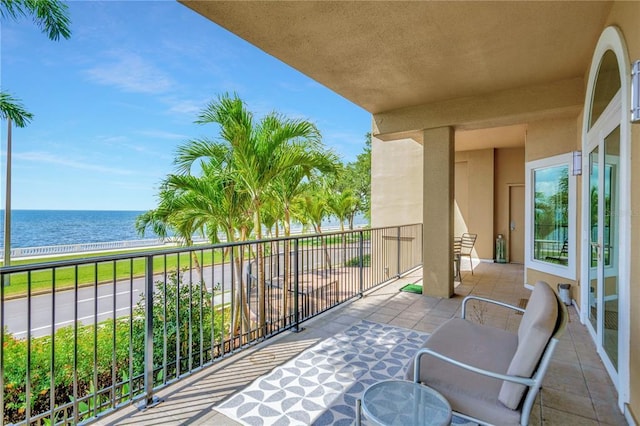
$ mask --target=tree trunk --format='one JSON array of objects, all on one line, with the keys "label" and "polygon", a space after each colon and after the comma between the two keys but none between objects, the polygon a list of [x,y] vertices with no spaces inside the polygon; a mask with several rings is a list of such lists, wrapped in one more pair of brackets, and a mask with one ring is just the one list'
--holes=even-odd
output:
[{"label": "tree trunk", "polygon": [[258,290],[257,294],[258,300],[258,337],[263,337],[266,333],[266,319],[265,317],[266,311],[265,307],[266,303],[266,297],[265,278],[263,249],[261,241],[262,239],[262,235],[259,210],[260,206],[259,202],[254,201],[254,231],[256,235],[257,244],[256,248],[257,266]]},{"label": "tree trunk", "polygon": [[[250,328],[250,315],[247,295],[245,291],[243,268],[244,264],[243,256],[242,252],[245,250],[240,246],[232,246],[234,260],[234,271],[236,276],[234,284],[232,303],[232,309],[230,327],[229,333],[231,337],[235,337],[239,335],[246,336]],[[241,240],[246,240],[246,230],[241,231]],[[233,236],[228,236],[227,240],[233,243]]]},{"label": "tree trunk", "polygon": [[[282,291],[282,311],[283,325],[287,325],[287,319],[289,315],[289,309],[288,302],[290,291],[289,287],[290,285],[291,268],[290,253],[290,240],[286,239],[284,242],[283,257],[284,255],[284,271]],[[290,237],[290,214],[288,208],[285,206],[285,219],[283,224],[285,237]]]}]

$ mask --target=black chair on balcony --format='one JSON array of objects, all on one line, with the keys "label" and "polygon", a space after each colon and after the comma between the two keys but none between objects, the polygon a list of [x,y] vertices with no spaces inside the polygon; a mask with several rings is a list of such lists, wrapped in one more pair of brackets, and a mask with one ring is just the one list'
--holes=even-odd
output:
[{"label": "black chair on balcony", "polygon": [[477,234],[469,233],[463,233],[461,239],[460,246],[461,244],[460,253],[460,258],[464,257],[468,257],[469,259],[472,275],[473,273],[472,252],[477,238]]}]

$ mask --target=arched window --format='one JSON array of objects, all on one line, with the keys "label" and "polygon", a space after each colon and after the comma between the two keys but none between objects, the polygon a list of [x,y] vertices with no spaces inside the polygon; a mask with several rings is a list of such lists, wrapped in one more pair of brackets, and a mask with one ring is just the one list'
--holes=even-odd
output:
[{"label": "arched window", "polygon": [[591,101],[589,128],[590,129],[605,110],[621,87],[620,72],[618,65],[618,61],[615,54],[612,50],[608,49],[602,57],[600,63]]}]

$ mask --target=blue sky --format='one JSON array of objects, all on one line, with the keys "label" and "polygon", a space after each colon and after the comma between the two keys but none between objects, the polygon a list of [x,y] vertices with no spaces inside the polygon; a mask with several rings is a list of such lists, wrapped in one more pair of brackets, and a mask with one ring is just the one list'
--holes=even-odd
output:
[{"label": "blue sky", "polygon": [[[27,18],[16,22],[2,20],[0,78],[2,89],[17,97],[35,117],[26,129],[13,129],[12,209],[148,210],[155,206],[158,183],[171,171],[174,148],[190,138],[215,135],[215,127],[192,124],[197,114],[206,104],[224,92],[237,93],[257,116],[274,110],[293,118],[304,118],[316,123],[323,136],[323,141],[346,161],[352,161],[364,147],[364,136],[370,129],[370,115],[362,109],[175,1],[77,1],[69,3],[73,34],[70,40],[51,41]],[[4,207],[4,172],[6,165],[6,123],[2,121],[0,133],[2,137],[2,202]]]}]

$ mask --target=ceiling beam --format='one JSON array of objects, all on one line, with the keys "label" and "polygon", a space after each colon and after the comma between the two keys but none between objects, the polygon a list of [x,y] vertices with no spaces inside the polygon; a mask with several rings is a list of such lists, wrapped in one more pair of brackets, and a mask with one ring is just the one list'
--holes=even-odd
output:
[{"label": "ceiling beam", "polygon": [[483,95],[450,100],[394,110],[373,115],[373,135],[382,140],[395,140],[407,137],[412,134],[417,134],[423,130],[449,126],[466,130],[510,125],[524,123],[545,118],[578,115],[584,103],[584,81],[581,77],[540,85],[512,89]]}]

